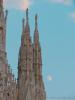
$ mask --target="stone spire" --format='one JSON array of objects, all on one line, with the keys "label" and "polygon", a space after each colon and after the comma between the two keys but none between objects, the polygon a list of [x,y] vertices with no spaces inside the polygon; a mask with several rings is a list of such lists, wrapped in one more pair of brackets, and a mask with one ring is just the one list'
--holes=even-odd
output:
[{"label": "stone spire", "polygon": [[41,68],[42,70],[41,66],[42,68],[42,62],[41,53],[41,49],[39,41],[39,37],[38,26],[38,22],[37,21],[38,17],[36,13],[35,20],[35,25],[34,38],[34,50],[33,48],[34,56],[34,66],[35,72],[34,70],[35,74],[35,80],[39,82],[41,82],[39,80],[41,79],[42,75],[41,76],[42,73]]},{"label": "stone spire", "polygon": [[30,35],[30,28],[29,23],[28,12],[28,8],[26,11],[26,23],[25,23],[23,18],[23,28],[21,40],[21,44],[19,52],[18,67],[18,99],[16,100],[46,100],[45,95],[44,87],[42,77],[42,64],[41,49],[39,39],[38,24],[38,17],[36,14],[35,19],[35,25],[34,38],[34,42],[32,46],[32,43]]},{"label": "stone spire", "polygon": [[[30,67],[29,63],[29,59],[27,58],[30,58],[30,54],[29,56],[30,51],[32,48],[32,44],[30,34],[30,28],[29,23],[28,12],[28,8],[26,11],[26,24],[24,24],[25,20],[23,18],[23,31],[21,41],[21,50],[22,48],[21,52],[23,52],[23,54],[22,59],[24,55],[26,66],[25,65],[27,76],[29,76],[29,69],[30,71],[29,65]],[[32,52],[32,51],[31,50],[31,52]]]},{"label": "stone spire", "polygon": [[[26,82],[30,79],[32,67],[33,63],[32,64],[33,60],[33,52],[32,43],[30,35],[30,28],[29,23],[28,12],[28,8],[26,11],[26,22],[24,25],[24,18],[23,21],[23,29],[22,33],[23,31],[21,39],[21,44],[19,53],[18,68],[19,69],[18,72],[18,89],[19,87],[18,91],[19,89],[18,94],[19,95],[18,100],[26,100],[25,97],[25,93],[23,96],[23,92],[26,91],[26,88],[22,88],[25,87]],[[23,89],[25,90],[22,90]]]},{"label": "stone spire", "polygon": [[3,0],[0,0],[0,50],[5,51],[6,49],[6,23],[8,11],[6,9],[6,12],[4,12],[3,7]]},{"label": "stone spire", "polygon": [[38,25],[38,20],[37,22],[38,18],[37,14],[36,13],[35,20],[35,25],[34,38],[33,51],[33,66],[34,70],[35,82],[35,100],[46,100],[46,95],[44,87],[44,85],[42,77],[42,60],[41,49],[39,39]]},{"label": "stone spire", "polygon": [[[6,11],[6,15],[3,8],[3,0],[0,0],[0,72],[3,77],[2,78],[2,85],[0,85],[0,99],[2,100],[6,100],[7,99],[6,95],[6,91],[5,91],[7,84],[7,78],[8,68],[9,70],[8,65],[7,59],[6,46],[6,21],[7,17],[7,13]],[[0,79],[0,81],[1,81],[1,80]]]},{"label": "stone spire", "polygon": [[[25,24],[25,19],[23,17],[23,23],[22,28],[23,26],[23,30],[22,33],[23,31],[22,36],[22,40],[24,44],[24,39],[26,44],[30,43],[28,41],[28,39],[31,43],[30,30],[29,22],[28,13],[28,8],[26,11],[26,22]],[[27,42],[28,43],[26,43],[26,42]]]},{"label": "stone spire", "polygon": [[38,15],[36,13],[35,18],[35,25],[34,38],[34,43],[38,43],[39,42],[39,38],[38,25]]}]

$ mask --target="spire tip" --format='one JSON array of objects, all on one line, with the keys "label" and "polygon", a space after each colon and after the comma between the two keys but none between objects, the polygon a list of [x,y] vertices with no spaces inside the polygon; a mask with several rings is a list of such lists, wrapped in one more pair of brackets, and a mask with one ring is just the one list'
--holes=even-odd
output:
[{"label": "spire tip", "polygon": [[35,21],[37,21],[38,17],[37,13],[35,16]]},{"label": "spire tip", "polygon": [[36,13],[35,18],[35,30],[37,30],[38,24],[37,19],[38,21],[38,15]]},{"label": "spire tip", "polygon": [[26,21],[28,21],[28,7],[26,10]]}]

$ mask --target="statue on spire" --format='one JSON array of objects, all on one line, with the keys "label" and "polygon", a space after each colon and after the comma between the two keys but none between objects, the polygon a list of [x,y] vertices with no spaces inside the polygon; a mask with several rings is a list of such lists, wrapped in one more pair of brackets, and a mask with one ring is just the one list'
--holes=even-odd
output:
[{"label": "statue on spire", "polygon": [[38,21],[38,15],[36,13],[35,18],[35,31],[37,29],[38,25],[37,19]]},{"label": "statue on spire", "polygon": [[28,9],[27,7],[26,14],[26,21],[28,24]]},{"label": "statue on spire", "polygon": [[29,22],[28,13],[28,7],[26,10],[26,21],[25,32],[30,32]]},{"label": "statue on spire", "polygon": [[[35,24],[34,37],[34,41],[36,41],[38,44],[39,39],[39,35],[38,28],[38,15],[36,13],[35,18]],[[34,43],[35,43],[36,42],[34,42]]]},{"label": "statue on spire", "polygon": [[5,24],[7,20],[8,11],[7,9],[5,12]]}]

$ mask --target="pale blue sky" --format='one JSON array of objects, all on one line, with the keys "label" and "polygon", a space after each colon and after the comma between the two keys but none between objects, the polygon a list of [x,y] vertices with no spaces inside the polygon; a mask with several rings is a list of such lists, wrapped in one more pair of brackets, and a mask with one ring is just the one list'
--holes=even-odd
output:
[{"label": "pale blue sky", "polygon": [[[69,3],[61,2],[59,2],[56,0],[57,2],[51,2],[52,0],[49,1],[47,0],[38,0],[38,2],[35,2],[30,6],[29,11],[29,19],[31,31],[31,35],[33,38],[34,28],[34,17],[36,13],[38,13],[39,19],[39,29],[40,41],[42,49],[42,57],[43,67],[42,65],[43,73],[43,77],[45,85],[46,93],[47,93],[47,97],[52,97],[52,96],[56,97],[65,96],[74,97],[75,95],[75,56],[75,5],[70,2],[72,0],[69,0]],[[13,72],[17,78],[17,71],[18,53],[20,45],[22,30],[22,18],[25,17],[25,12],[21,10],[10,9],[9,7],[9,11],[7,23],[7,45],[8,61],[12,68]],[[49,77],[53,79],[49,81]]]}]

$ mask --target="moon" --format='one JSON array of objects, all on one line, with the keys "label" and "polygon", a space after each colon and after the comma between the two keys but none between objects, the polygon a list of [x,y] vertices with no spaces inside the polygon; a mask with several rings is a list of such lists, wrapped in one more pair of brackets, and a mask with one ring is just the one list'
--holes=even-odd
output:
[{"label": "moon", "polygon": [[53,76],[52,75],[48,75],[47,78],[48,81],[52,81],[53,80]]}]

